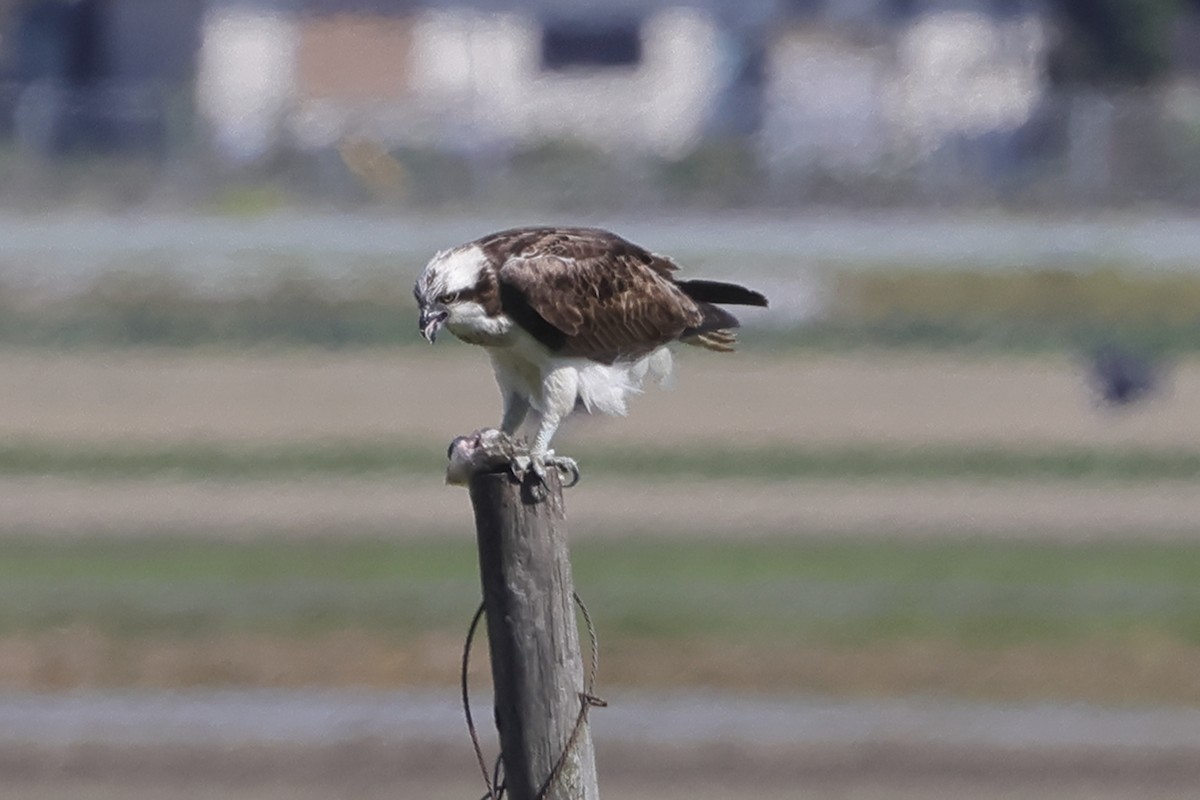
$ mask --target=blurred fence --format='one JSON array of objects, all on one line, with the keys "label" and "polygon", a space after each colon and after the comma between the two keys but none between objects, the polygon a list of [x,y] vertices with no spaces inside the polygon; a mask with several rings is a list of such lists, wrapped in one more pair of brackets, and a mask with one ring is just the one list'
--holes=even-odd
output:
[{"label": "blurred fence", "polygon": [[[397,108],[391,118],[409,119],[384,141],[366,135],[315,146],[296,133],[305,109],[285,106],[271,125],[271,143],[259,159],[238,164],[222,158],[214,134],[199,119],[188,90],[147,83],[78,90],[50,82],[0,85],[0,201],[11,207],[80,200],[132,204],[165,200],[217,202],[235,211],[299,203],[376,204],[418,208],[462,204],[617,210],[661,207],[783,207],[830,203],[867,207],[964,203],[1083,207],[1144,201],[1189,205],[1200,202],[1200,88],[1174,87],[1145,92],[1044,94],[1021,125],[978,132],[944,132],[934,140],[916,140],[912,132],[883,117],[856,118],[852,137],[828,131],[820,137],[821,109],[793,108],[785,114],[767,106],[758,133],[703,136],[670,157],[631,147],[614,148],[580,138],[478,136],[465,141],[452,118],[419,119],[417,108]],[[419,134],[405,139],[406,126]]]}]

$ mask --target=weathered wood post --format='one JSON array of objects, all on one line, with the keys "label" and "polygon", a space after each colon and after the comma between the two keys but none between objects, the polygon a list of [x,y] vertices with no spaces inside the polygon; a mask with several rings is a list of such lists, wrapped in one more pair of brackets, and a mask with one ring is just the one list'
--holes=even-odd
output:
[{"label": "weathered wood post", "polygon": [[565,536],[562,484],[555,470],[550,470],[544,491],[537,497],[512,476],[508,466],[516,443],[494,430],[457,438],[450,448],[447,482],[468,485],[474,511],[495,698],[495,720],[499,734],[507,792],[512,800],[599,800],[592,742],[586,718],[584,672],[575,614],[573,582]]}]

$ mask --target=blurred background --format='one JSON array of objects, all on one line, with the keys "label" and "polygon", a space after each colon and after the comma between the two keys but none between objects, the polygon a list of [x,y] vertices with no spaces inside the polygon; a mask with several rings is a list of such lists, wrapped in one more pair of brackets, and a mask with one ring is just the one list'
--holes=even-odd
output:
[{"label": "blurred background", "polygon": [[[739,354],[681,353],[675,387],[636,398],[629,419],[573,418],[555,440],[584,470],[566,499],[576,583],[600,629],[600,693],[611,705],[592,714],[602,792],[609,798],[1027,798],[1192,798],[1200,781],[1200,138],[1200,4],[1187,0],[625,0],[604,4],[547,0],[0,0],[0,770],[6,798],[478,797],[482,792],[457,701],[462,638],[479,596],[472,518],[464,491],[442,485],[445,447],[454,436],[498,421],[499,400],[484,354],[450,339],[430,348],[417,337],[411,282],[434,251],[513,224],[599,224],[679,261],[686,275],[735,280],[765,291],[771,310],[747,309]],[[486,658],[472,665],[477,719],[490,721]]]}]

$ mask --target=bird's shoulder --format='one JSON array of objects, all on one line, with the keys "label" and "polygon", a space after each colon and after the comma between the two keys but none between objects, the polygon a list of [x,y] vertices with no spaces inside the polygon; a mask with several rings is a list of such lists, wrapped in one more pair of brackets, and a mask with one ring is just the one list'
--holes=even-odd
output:
[{"label": "bird's shoulder", "polygon": [[566,276],[605,273],[657,275],[665,278],[678,269],[671,259],[651,252],[605,229],[586,227],[557,227],[545,226],[507,229],[479,239],[476,243],[489,261],[502,275],[547,278],[555,274]]}]

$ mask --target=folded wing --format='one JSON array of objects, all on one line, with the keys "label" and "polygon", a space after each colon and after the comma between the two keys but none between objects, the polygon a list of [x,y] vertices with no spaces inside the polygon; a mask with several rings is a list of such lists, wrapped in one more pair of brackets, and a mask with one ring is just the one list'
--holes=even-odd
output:
[{"label": "folded wing", "polygon": [[501,302],[505,312],[548,347],[564,355],[588,358],[606,363],[639,358],[704,323],[706,313],[668,277],[676,265],[608,233],[587,229],[548,230],[542,239],[513,249],[502,262],[499,274]]}]

